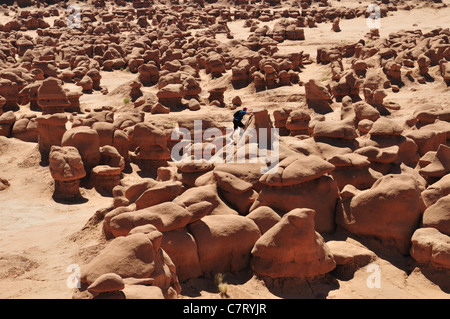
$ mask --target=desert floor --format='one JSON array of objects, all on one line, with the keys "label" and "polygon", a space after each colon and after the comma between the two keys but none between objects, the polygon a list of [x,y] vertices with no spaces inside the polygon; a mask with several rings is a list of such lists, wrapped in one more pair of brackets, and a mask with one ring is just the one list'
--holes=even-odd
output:
[{"label": "desert floor", "polygon": [[[87,224],[95,212],[110,205],[113,198],[100,196],[95,190],[83,189],[81,194],[87,199],[84,203],[69,205],[56,202],[52,199],[54,182],[47,167],[41,165],[37,144],[24,142],[13,138],[0,137],[0,176],[10,181],[10,187],[0,193],[0,298],[9,299],[33,298],[46,299],[70,299],[73,292],[66,284],[71,273],[68,267],[73,264],[79,264],[88,260],[102,249],[105,243],[101,238],[101,224]],[[367,283],[370,273],[367,266],[357,270],[352,278],[345,280],[332,280],[306,286],[292,284],[290,289],[267,288],[264,282],[246,271],[236,274],[225,274],[225,280],[229,283],[228,294],[230,298],[304,298],[317,297],[333,299],[402,298],[450,298],[448,287],[439,287],[435,272],[412,267],[412,258],[386,254],[380,249],[374,262],[381,269],[381,284],[379,288],[370,288]],[[341,21],[339,33],[332,32],[330,23],[320,23],[317,28],[305,28],[305,41],[285,41],[279,45],[280,51],[305,51],[314,61],[317,47],[360,40],[368,31],[364,17]],[[418,10],[390,12],[388,17],[382,19],[380,33],[382,37],[399,30],[420,29],[424,32],[439,27],[449,27],[450,7],[439,10],[428,8]],[[386,100],[395,101],[403,107],[395,114],[400,118],[410,115],[410,107],[426,102],[437,102],[447,107],[450,102],[450,91],[440,81],[426,85],[412,84],[405,87],[398,93],[389,92]],[[295,96],[304,95],[304,87],[296,85],[255,93],[249,88],[225,92],[225,102],[229,102],[236,95],[240,96],[247,107],[265,107],[269,109],[295,103]],[[189,280],[182,284],[181,298],[220,298],[213,280],[199,278]],[[89,107],[113,106],[127,110],[121,98],[96,92],[86,94],[80,99],[82,108]],[[111,91],[137,76],[126,71],[102,72],[101,85]],[[330,76],[329,67],[314,64],[307,64],[300,75],[300,81],[307,82],[310,78],[321,79]],[[199,118],[204,114],[213,114],[220,121],[231,127],[231,118],[220,109],[207,105],[197,112]],[[243,21],[234,21],[227,24],[236,39],[246,39],[250,33],[243,26]],[[334,5],[352,6],[356,1],[329,1]],[[125,179],[139,178],[133,165],[134,171],[126,175]],[[143,92],[156,93],[156,88],[143,88]],[[0,16],[0,23],[8,21],[10,17]],[[346,234],[334,234],[329,240],[337,238]],[[218,35],[219,40],[227,41],[226,36]],[[217,81],[231,77],[230,73]],[[204,91],[210,84],[203,85]],[[53,18],[46,18],[51,23]],[[206,82],[206,75],[201,73]]]}]

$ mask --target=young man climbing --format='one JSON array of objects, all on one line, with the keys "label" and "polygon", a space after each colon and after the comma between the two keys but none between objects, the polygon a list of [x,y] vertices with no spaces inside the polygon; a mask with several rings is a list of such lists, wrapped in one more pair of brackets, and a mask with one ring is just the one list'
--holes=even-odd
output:
[{"label": "young man climbing", "polygon": [[252,114],[252,112],[251,111],[247,111],[247,107],[245,107],[241,110],[239,110],[234,113],[233,117],[233,121],[234,129],[231,135],[231,139],[233,140],[234,132],[235,134],[236,129],[240,128],[244,128],[245,126],[242,122],[243,117],[247,114]]}]

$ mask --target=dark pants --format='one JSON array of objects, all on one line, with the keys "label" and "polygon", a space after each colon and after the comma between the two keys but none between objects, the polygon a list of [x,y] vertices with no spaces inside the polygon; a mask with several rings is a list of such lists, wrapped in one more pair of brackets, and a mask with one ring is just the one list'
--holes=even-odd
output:
[{"label": "dark pants", "polygon": [[242,127],[242,128],[246,126],[242,123],[243,122],[237,120],[233,120],[234,127],[235,131],[238,127]]}]

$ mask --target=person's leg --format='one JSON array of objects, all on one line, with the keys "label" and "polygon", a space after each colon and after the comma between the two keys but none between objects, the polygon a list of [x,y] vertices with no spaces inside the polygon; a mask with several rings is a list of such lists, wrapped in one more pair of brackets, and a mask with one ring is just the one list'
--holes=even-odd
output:
[{"label": "person's leg", "polygon": [[237,123],[238,129],[238,136],[237,140],[239,140],[245,131],[244,129],[245,125],[240,121]]},{"label": "person's leg", "polygon": [[233,130],[230,137],[231,137],[232,140],[234,140],[234,135],[236,131],[236,128],[237,130],[239,126],[237,122],[238,121],[233,120]]}]

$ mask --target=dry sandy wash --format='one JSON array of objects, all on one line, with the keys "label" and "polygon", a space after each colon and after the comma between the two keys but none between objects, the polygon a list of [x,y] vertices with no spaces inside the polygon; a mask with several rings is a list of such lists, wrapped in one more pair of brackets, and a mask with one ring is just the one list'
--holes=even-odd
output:
[{"label": "dry sandy wash", "polygon": [[[89,298],[244,298],[254,299],[304,298],[354,299],[404,298],[450,298],[450,1],[375,0],[372,14],[366,10],[372,1],[280,0],[181,1],[110,0],[66,1],[49,0],[6,1],[0,8],[0,299],[40,298],[52,299]],[[262,134],[229,140],[235,112],[246,106],[254,115],[243,117],[248,131],[279,129],[266,140]],[[218,134],[199,143],[193,120],[202,120],[202,134],[212,127]],[[179,162],[171,151],[183,143],[187,155]],[[172,138],[177,129],[188,129],[193,135]],[[189,161],[209,151],[214,160]],[[260,170],[276,159],[280,160],[273,171]],[[242,150],[246,160],[238,164],[234,155]],[[249,162],[255,148],[261,155],[254,164]]]}]

